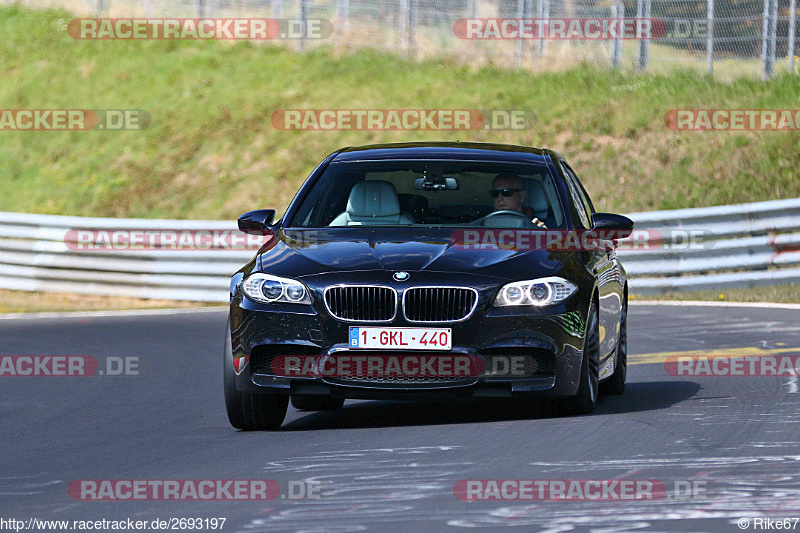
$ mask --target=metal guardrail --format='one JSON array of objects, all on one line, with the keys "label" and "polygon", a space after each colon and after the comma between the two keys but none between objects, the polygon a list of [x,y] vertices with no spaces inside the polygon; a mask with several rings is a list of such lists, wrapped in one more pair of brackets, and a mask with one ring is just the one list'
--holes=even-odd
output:
[{"label": "metal guardrail", "polygon": [[[647,239],[640,250],[635,245],[617,251],[630,277],[630,289],[632,293],[644,295],[675,291],[715,290],[774,284],[790,284],[800,282],[800,268],[790,268],[800,265],[800,198],[765,202],[719,206],[705,208],[636,213],[628,215],[635,221],[637,232],[644,232]],[[664,239],[663,245],[653,245],[652,239],[660,234]]]},{"label": "metal guardrail", "polygon": [[75,293],[157,299],[227,302],[231,275],[252,258],[254,250],[101,250],[82,251],[68,247],[68,231],[84,229],[131,230],[184,230],[237,231],[236,221],[204,221],[92,218],[0,212],[0,288],[34,291]]},{"label": "metal guardrail", "polygon": [[[0,212],[0,288],[34,291],[66,292],[143,298],[226,302],[231,274],[252,258],[254,250],[101,250],[84,251],[68,246],[70,230],[91,229],[147,230],[236,231],[235,221],[192,221],[71,217]],[[672,291],[733,288],[758,285],[800,283],[800,199],[632,214],[637,229],[633,239],[617,251],[629,274],[631,293],[641,295]]]}]

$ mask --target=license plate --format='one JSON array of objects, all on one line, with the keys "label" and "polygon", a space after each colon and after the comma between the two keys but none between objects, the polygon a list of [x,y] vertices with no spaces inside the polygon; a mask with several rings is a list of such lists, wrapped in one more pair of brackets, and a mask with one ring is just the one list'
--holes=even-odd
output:
[{"label": "license plate", "polygon": [[373,327],[350,327],[350,340],[349,344],[351,349],[377,349],[400,350],[452,350],[452,333],[450,328],[395,328]]}]

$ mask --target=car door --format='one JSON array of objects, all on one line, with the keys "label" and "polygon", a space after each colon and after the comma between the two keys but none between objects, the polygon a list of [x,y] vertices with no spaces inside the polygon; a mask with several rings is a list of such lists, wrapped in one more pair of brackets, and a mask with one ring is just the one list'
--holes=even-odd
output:
[{"label": "car door", "polygon": [[[616,255],[614,243],[610,241],[604,241],[604,245],[595,250],[590,251],[591,257],[590,261],[592,269],[598,280],[599,299],[600,345],[600,351],[601,361],[613,352],[616,346],[623,291],[621,284],[621,272]],[[595,211],[592,203],[575,173],[566,162],[561,161],[570,191],[574,196],[580,217],[585,229],[592,229],[591,218]]]}]

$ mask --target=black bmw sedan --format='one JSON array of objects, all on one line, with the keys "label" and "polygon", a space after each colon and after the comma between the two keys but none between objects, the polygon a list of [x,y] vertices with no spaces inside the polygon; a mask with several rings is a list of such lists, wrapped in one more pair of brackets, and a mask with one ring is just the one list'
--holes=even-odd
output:
[{"label": "black bmw sedan", "polygon": [[266,242],[251,261],[233,276],[230,288],[230,313],[224,357],[225,400],[230,423],[241,430],[276,429],[282,424],[290,399],[295,408],[307,410],[340,409],[345,399],[435,399],[458,398],[538,397],[571,414],[591,413],[600,392],[622,394],[626,377],[626,326],[628,291],[625,271],[616,257],[614,240],[630,235],[634,223],[623,216],[597,212],[576,174],[560,155],[550,150],[506,145],[467,143],[407,143],[345,148],[326,157],[306,180],[280,220],[274,223],[275,210],[265,209],[247,212],[238,219],[241,231],[266,235]]}]

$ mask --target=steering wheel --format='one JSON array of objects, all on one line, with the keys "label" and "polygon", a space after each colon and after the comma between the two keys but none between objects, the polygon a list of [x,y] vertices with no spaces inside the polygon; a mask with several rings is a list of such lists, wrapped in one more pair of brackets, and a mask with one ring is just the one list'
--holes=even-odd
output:
[{"label": "steering wheel", "polygon": [[499,210],[488,214],[478,221],[480,225],[485,226],[485,222],[489,219],[493,217],[500,216],[512,216],[520,219],[525,222],[524,227],[534,227],[535,225],[525,214],[518,211],[512,210]]}]

